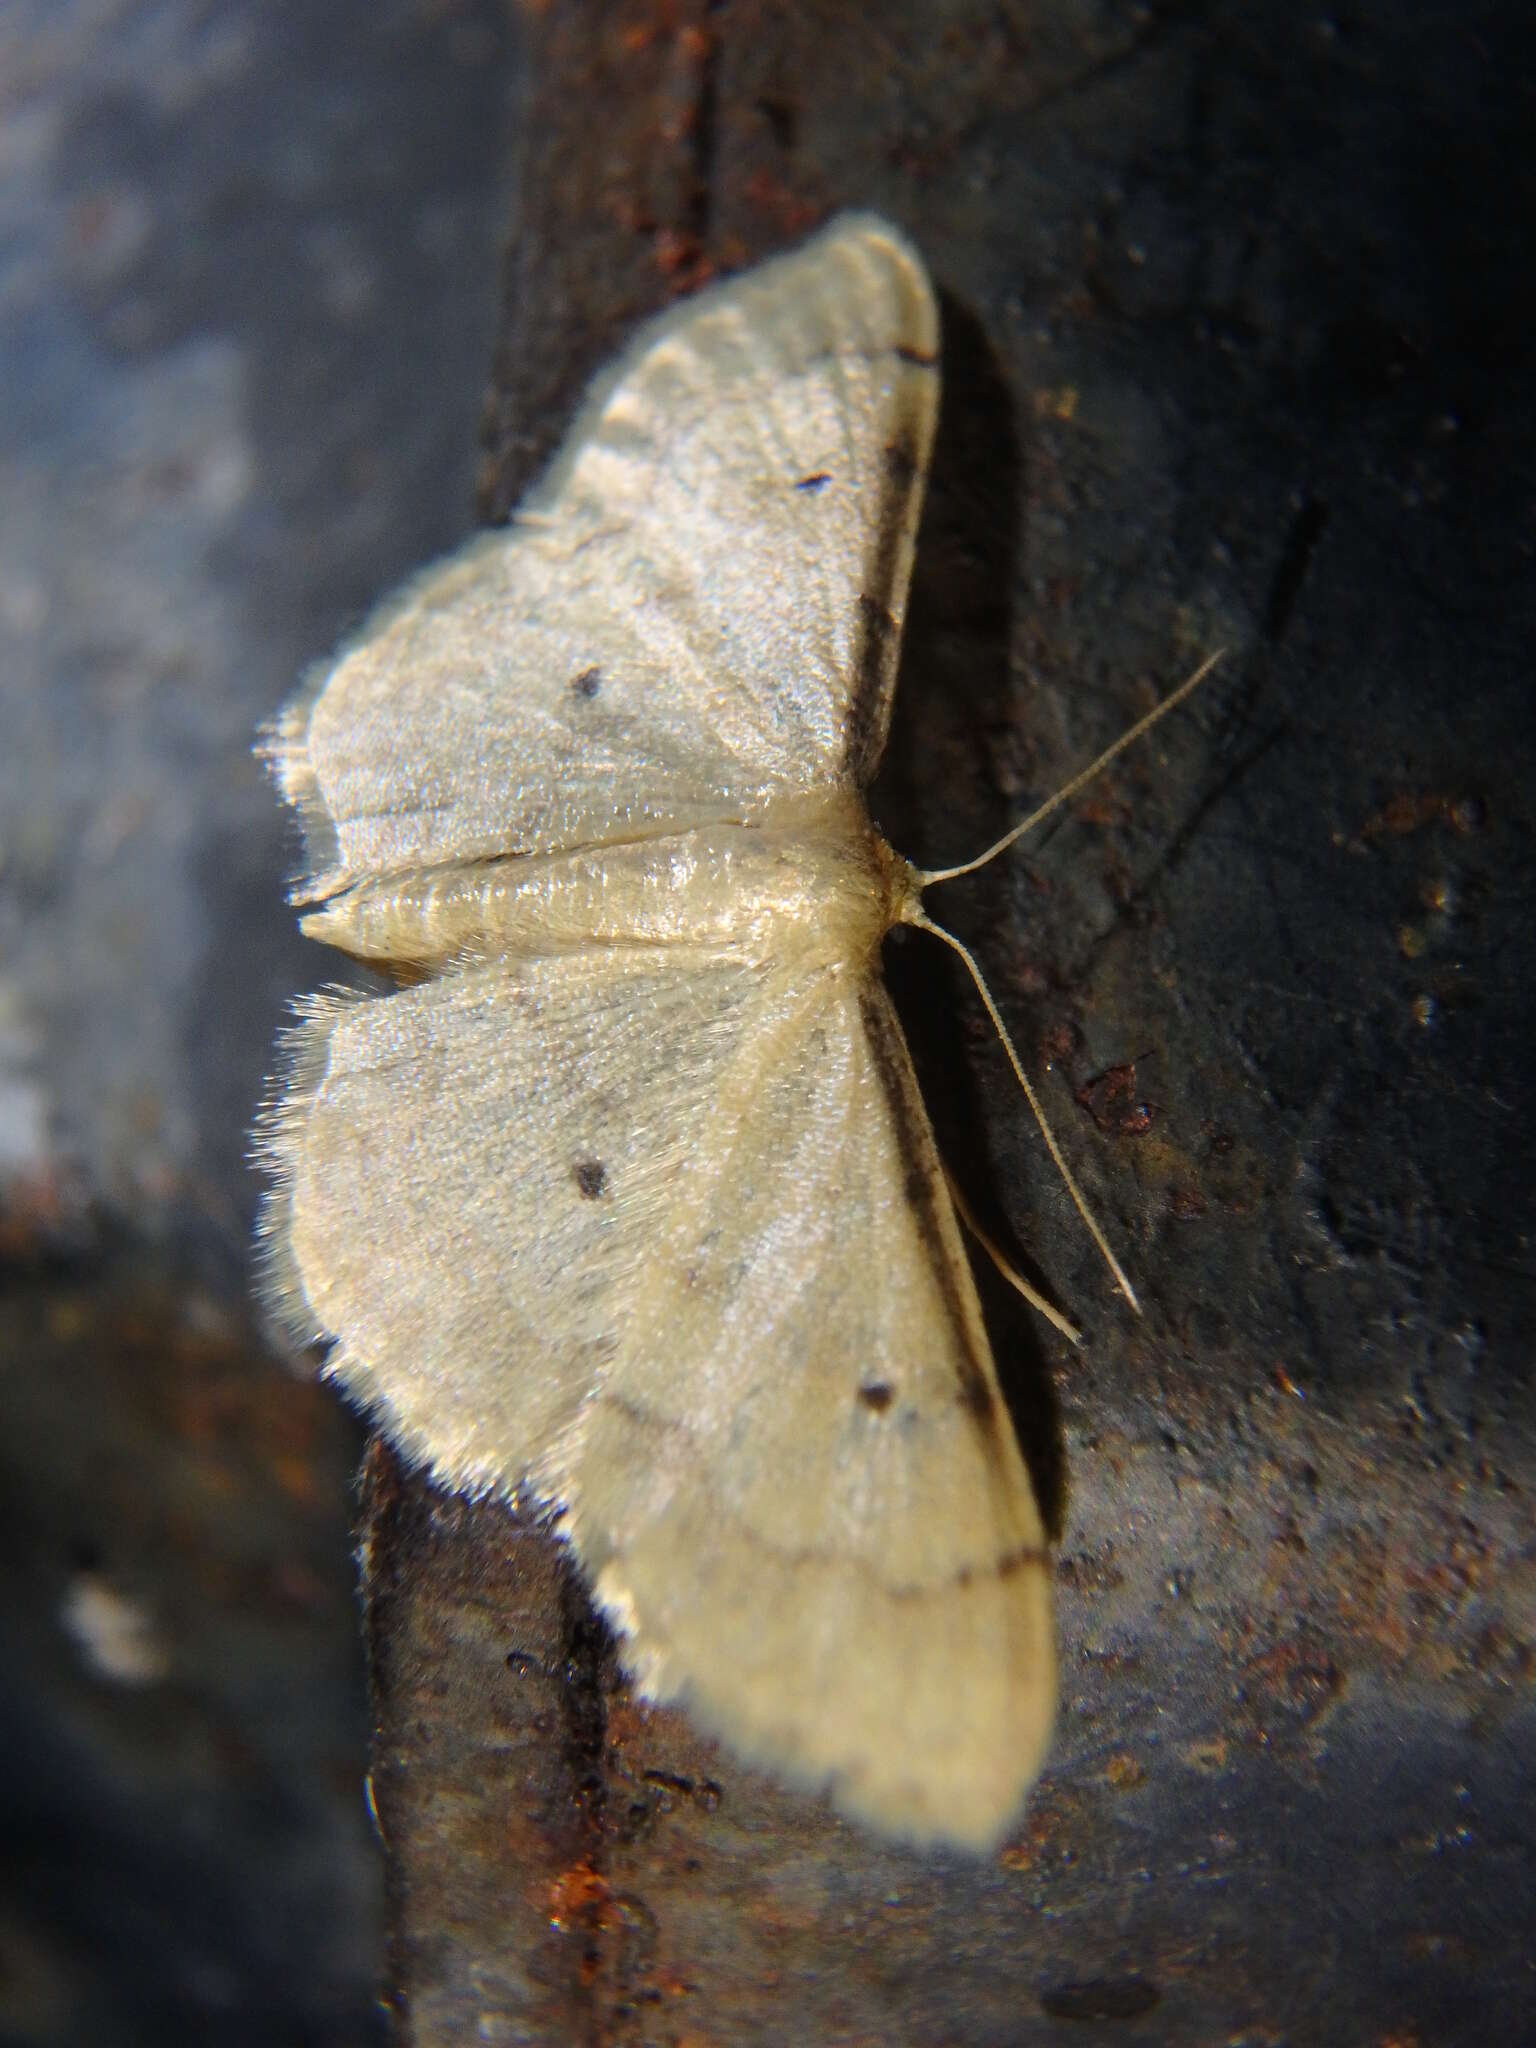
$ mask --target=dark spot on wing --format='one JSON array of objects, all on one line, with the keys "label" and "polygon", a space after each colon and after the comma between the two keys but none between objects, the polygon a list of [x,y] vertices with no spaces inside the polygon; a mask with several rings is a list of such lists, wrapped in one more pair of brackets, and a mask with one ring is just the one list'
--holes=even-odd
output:
[{"label": "dark spot on wing", "polygon": [[[950,1582],[957,1590],[964,1591],[977,1584],[984,1584],[991,1580],[1006,1581],[1026,1569],[1049,1569],[1050,1561],[1048,1553],[1041,1549],[1026,1546],[1000,1554],[995,1560],[959,1566],[954,1572]],[[923,1599],[931,1596],[931,1588],[889,1588],[893,1598]]]},{"label": "dark spot on wing", "polygon": [[817,493],[831,480],[829,472],[818,472],[807,476],[797,481],[794,487],[798,492]]},{"label": "dark spot on wing", "polygon": [[894,667],[900,644],[900,626],[886,605],[863,592],[857,600],[861,625],[860,644],[856,659],[856,684],[847,709],[845,759],[857,776],[865,772],[860,765],[871,759],[871,744],[879,715],[888,695],[887,676]]},{"label": "dark spot on wing", "polygon": [[860,1385],[857,1391],[858,1400],[873,1413],[882,1414],[889,1409],[894,1399],[894,1389],[886,1382],[869,1382]]},{"label": "dark spot on wing", "polygon": [[983,1429],[990,1429],[995,1421],[995,1405],[992,1391],[981,1371],[971,1371],[962,1376],[956,1397],[960,1407],[972,1416]]},{"label": "dark spot on wing", "polygon": [[940,364],[937,353],[918,349],[909,345],[898,344],[893,351],[898,360],[920,367],[936,370]]},{"label": "dark spot on wing", "polygon": [[916,479],[918,472],[917,458],[910,445],[898,441],[888,444],[883,453],[888,476],[903,490],[910,490]]},{"label": "dark spot on wing", "polygon": [[573,680],[570,686],[574,694],[586,699],[592,699],[598,694],[601,686],[601,669],[595,665],[582,670]]},{"label": "dark spot on wing", "polygon": [[992,1577],[1004,1582],[1026,1568],[1045,1567],[1049,1561],[1045,1552],[1029,1547],[1023,1547],[1001,1554],[990,1567],[977,1568],[962,1566],[954,1573],[953,1584],[962,1591],[981,1579]]},{"label": "dark spot on wing", "polygon": [[578,1161],[573,1165],[572,1172],[581,1196],[585,1199],[594,1200],[603,1192],[607,1181],[606,1169],[600,1161],[591,1158]]},{"label": "dark spot on wing", "polygon": [[[969,1336],[970,1316],[952,1271],[950,1251],[937,1224],[938,1198],[937,1163],[923,1137],[923,1126],[908,1112],[904,1100],[912,1087],[910,1064],[893,1015],[870,998],[862,1004],[871,1050],[882,1071],[897,1114],[893,1127],[903,1150],[903,1188],[909,1205],[935,1250],[934,1275],[945,1295],[953,1326],[963,1337],[956,1360],[955,1400],[960,1409],[972,1419],[990,1457],[996,1457],[1003,1438],[1003,1412],[992,1383],[985,1351],[978,1351]],[[916,1422],[918,1410],[907,1411]]]},{"label": "dark spot on wing", "polygon": [[1041,1550],[1026,1546],[1004,1554],[996,1561],[995,1574],[1000,1579],[1006,1579],[1027,1568],[1044,1568],[1048,1563],[1047,1554]]},{"label": "dark spot on wing", "polygon": [[873,635],[885,636],[897,632],[897,623],[887,606],[875,598],[865,593],[861,593],[857,602],[867,632]]}]

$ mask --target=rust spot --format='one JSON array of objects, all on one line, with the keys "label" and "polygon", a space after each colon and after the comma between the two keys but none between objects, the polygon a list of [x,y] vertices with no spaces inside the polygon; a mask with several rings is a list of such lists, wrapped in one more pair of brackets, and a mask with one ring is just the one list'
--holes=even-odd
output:
[{"label": "rust spot", "polygon": [[822,216],[820,209],[802,196],[766,166],[761,166],[750,174],[744,188],[744,196],[750,206],[773,219],[785,236],[798,236],[817,223]]},{"label": "rust spot", "polygon": [[1127,822],[1131,814],[1125,801],[1109,788],[1096,795],[1089,797],[1076,807],[1079,821],[1111,828]]},{"label": "rust spot", "polygon": [[883,1414],[890,1408],[895,1397],[893,1388],[886,1382],[870,1382],[859,1385],[857,1397],[861,1404],[875,1414]]},{"label": "rust spot", "polygon": [[1225,1770],[1228,1762],[1228,1744],[1218,1736],[1197,1740],[1185,1746],[1181,1753],[1184,1762],[1191,1768],[1206,1774],[1216,1774]]},{"label": "rust spot", "polygon": [[578,696],[590,700],[598,695],[601,684],[601,670],[596,666],[590,666],[573,678],[571,685],[572,692]]},{"label": "rust spot", "polygon": [[1086,1593],[1113,1591],[1124,1584],[1124,1573],[1114,1560],[1114,1543],[1106,1543],[1099,1552],[1082,1552],[1059,1559],[1055,1573],[1061,1584]]},{"label": "rust spot", "polygon": [[1099,1128],[1114,1135],[1125,1137],[1140,1136],[1150,1129],[1158,1114],[1155,1106],[1137,1097],[1137,1079],[1135,1062],[1128,1062],[1111,1067],[1079,1088],[1076,1094],[1078,1103],[1089,1111]]},{"label": "rust spot", "polygon": [[1077,1048],[1079,1033],[1069,1021],[1061,1020],[1048,1025],[1040,1034],[1038,1042],[1042,1062],[1048,1069],[1069,1059]]},{"label": "rust spot", "polygon": [[664,225],[655,235],[653,247],[653,258],[657,269],[679,295],[693,292],[714,277],[714,265],[704,252],[698,236],[684,229]]},{"label": "rust spot", "polygon": [[614,1895],[609,1884],[588,1862],[576,1863],[557,1875],[549,1886],[548,1909],[551,1926],[562,1931],[583,1930],[596,1931],[616,1923]]},{"label": "rust spot", "polygon": [[1378,838],[1407,836],[1434,822],[1442,822],[1462,836],[1469,836],[1480,829],[1484,821],[1484,807],[1477,797],[1430,791],[1396,791],[1381,807],[1366,818],[1360,828],[1359,837],[1368,843]]},{"label": "rust spot", "polygon": [[1255,1741],[1265,1747],[1283,1727],[1300,1728],[1310,1727],[1330,1709],[1344,1688],[1344,1675],[1324,1649],[1300,1636],[1282,1642],[1250,1660],[1243,1668],[1241,1697],[1245,1711],[1236,1718],[1248,1721]]}]

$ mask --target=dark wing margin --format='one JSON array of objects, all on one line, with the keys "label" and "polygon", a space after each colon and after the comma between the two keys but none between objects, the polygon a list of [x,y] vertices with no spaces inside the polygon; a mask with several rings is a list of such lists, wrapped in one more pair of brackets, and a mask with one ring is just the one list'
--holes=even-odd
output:
[{"label": "dark wing margin", "polygon": [[926,352],[904,346],[895,352],[901,367],[897,382],[898,407],[881,456],[886,478],[872,532],[868,568],[858,600],[859,632],[853,696],[850,703],[844,773],[861,788],[872,780],[887,741],[913,563],[939,403],[939,360],[936,347]]}]

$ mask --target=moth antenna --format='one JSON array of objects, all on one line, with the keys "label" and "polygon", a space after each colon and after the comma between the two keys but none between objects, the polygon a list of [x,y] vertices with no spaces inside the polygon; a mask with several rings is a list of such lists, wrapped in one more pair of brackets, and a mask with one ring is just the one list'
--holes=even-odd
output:
[{"label": "moth antenna", "polygon": [[[1218,649],[1205,659],[1172,693],[1126,730],[1109,747],[980,855],[963,863],[936,870],[910,870],[914,891],[901,912],[902,920],[939,937],[963,958],[1034,1115],[1051,1157],[1085,1225],[1129,1305],[1138,1316],[1141,1312],[1135,1292],[1075,1181],[974,956],[961,940],[925,915],[917,898],[928,886],[974,873],[998,857],[1101,773],[1119,755],[1192,694],[1224,656],[1226,649]],[[1028,1285],[975,1222],[951,1177],[951,1194],[960,1217],[1010,1283],[1076,1345],[1081,1334]]]},{"label": "moth antenna", "polygon": [[973,954],[958,937],[930,919],[915,901],[907,906],[902,920],[935,935],[956,951],[966,964],[1036,1120],[1051,1157],[1085,1225],[1106,1262],[1120,1290],[1134,1312],[1140,1315],[1140,1306],[1130,1282],[1080,1190],[1046,1118],[1041,1103],[1025,1071],[999,1011]]},{"label": "moth antenna", "polygon": [[954,1176],[946,1166],[944,1170],[952,1201],[960,1220],[990,1258],[1000,1274],[1025,1300],[1075,1346],[1081,1346],[1083,1340],[1081,1330],[1028,1283],[978,1223],[968,1205]]},{"label": "moth antenna", "polygon": [[966,862],[938,870],[916,872],[919,889],[972,873],[994,860],[1101,773],[1122,751],[1131,745],[1180,704],[1205,680],[1227,651],[1219,648],[1166,698],[1138,720],[1095,759],[980,855]]}]

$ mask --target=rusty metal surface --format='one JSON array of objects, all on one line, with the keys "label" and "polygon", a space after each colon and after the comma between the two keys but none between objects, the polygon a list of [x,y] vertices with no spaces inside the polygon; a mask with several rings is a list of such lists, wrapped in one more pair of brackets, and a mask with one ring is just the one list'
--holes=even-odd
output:
[{"label": "rusty metal surface", "polygon": [[718,264],[754,257],[842,202],[888,209],[926,248],[945,295],[947,393],[890,760],[875,806],[901,850],[921,859],[968,852],[1110,738],[1212,644],[1233,648],[1222,678],[1038,844],[945,905],[1050,1079],[1057,1119],[1148,1306],[1137,1324],[1112,1301],[963,985],[909,944],[890,962],[947,1153],[983,1215],[1092,1327],[1086,1354],[1064,1357],[992,1287],[985,1298],[1024,1440],[1059,1529],[1063,1707],[1055,1753],[1015,1839],[987,1866],[893,1851],[733,1764],[673,1715],[636,1708],[558,1548],[499,1509],[442,1499],[374,1447],[364,1503],[377,1799],[391,1876],[394,2004],[402,2040],[585,2042],[1482,2042],[1531,2030],[1532,1196],[1527,1149],[1536,428],[1528,84],[1536,51],[1523,10],[1368,7],[1325,19],[1283,8],[888,7],[555,5],[526,12],[529,126],[480,497],[502,513],[556,440],[584,378],[640,313]]},{"label": "rusty metal surface", "polygon": [[378,2037],[369,2013],[378,1890],[355,1779],[364,1718],[349,1641],[356,1601],[343,1517],[356,1441],[322,1388],[300,1384],[262,1345],[240,1303],[103,1230],[63,1266],[19,1247],[12,1213],[0,1314],[4,1430],[0,1437],[4,1601],[0,1630],[0,1840],[0,2039],[29,2046],[309,2040],[353,2048]]},{"label": "rusty metal surface", "polygon": [[0,8],[0,1545],[0,2040],[33,2048],[362,2048],[384,2036],[374,1992],[382,1958],[382,1862],[362,1797],[367,1709],[352,1552],[360,1426],[262,1338],[251,1297],[249,1122],[290,997],[316,969],[281,894],[296,850],[250,747],[255,727],[378,591],[468,528],[477,401],[491,347],[513,45],[499,0],[218,0],[19,0]]}]

